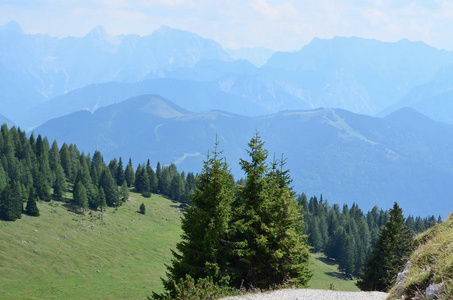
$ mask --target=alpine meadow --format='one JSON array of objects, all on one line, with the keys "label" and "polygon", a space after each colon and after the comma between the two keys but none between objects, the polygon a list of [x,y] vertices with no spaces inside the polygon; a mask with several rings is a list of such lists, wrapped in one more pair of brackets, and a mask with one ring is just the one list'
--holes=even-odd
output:
[{"label": "alpine meadow", "polygon": [[453,229],[453,82],[452,1],[337,1],[255,0],[214,2],[205,0],[147,1],[0,1],[0,299],[146,299],[165,300],[324,299],[328,300],[453,299]]}]

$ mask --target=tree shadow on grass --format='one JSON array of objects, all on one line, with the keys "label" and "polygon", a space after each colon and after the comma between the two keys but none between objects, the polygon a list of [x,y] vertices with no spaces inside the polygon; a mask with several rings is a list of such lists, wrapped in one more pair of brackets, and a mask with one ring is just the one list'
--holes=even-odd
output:
[{"label": "tree shadow on grass", "polygon": [[324,264],[331,265],[336,265],[336,262],[335,261],[325,257],[316,257],[316,259],[324,263]]},{"label": "tree shadow on grass", "polygon": [[341,273],[335,272],[325,272],[326,275],[337,278],[343,280],[351,280],[351,278],[350,278],[346,275]]}]

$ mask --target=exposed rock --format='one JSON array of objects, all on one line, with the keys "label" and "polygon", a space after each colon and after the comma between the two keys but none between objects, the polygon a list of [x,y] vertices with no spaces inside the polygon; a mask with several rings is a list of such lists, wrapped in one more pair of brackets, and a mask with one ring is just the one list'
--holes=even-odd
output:
[{"label": "exposed rock", "polygon": [[411,261],[409,260],[406,264],[406,265],[403,271],[399,273],[398,272],[396,283],[397,286],[396,291],[397,296],[404,288],[404,284],[408,276],[408,273],[411,266]]},{"label": "exposed rock", "polygon": [[444,289],[444,285],[441,283],[436,283],[438,284],[433,283],[428,286],[425,293],[426,298],[431,299],[438,299],[440,295],[443,291]]}]

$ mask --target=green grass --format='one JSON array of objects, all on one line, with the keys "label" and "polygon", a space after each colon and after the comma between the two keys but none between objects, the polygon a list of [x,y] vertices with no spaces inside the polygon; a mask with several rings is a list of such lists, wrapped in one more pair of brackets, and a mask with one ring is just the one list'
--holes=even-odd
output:
[{"label": "green grass", "polygon": [[[174,249],[181,235],[179,204],[157,195],[147,198],[132,192],[129,201],[116,210],[111,208],[107,209],[106,213],[94,212],[86,215],[73,213],[62,202],[38,203],[41,217],[30,217],[25,215],[15,222],[0,222],[0,299],[145,299],[154,291],[164,291],[159,277],[165,277],[165,265],[171,258],[170,249]],[[353,281],[348,281],[337,278],[338,266],[329,262],[319,254],[313,254],[310,265],[315,274],[310,282],[310,288],[323,289],[333,288],[342,291],[357,291]],[[137,213],[142,202],[146,205],[146,215]]]},{"label": "green grass", "polygon": [[345,280],[338,277],[342,275],[338,272],[338,265],[331,261],[325,258],[324,254],[314,253],[311,258],[310,267],[313,271],[313,276],[309,283],[309,288],[316,289],[325,289],[323,290],[333,289],[339,291],[360,291],[355,284],[356,281],[350,280]]},{"label": "green grass", "polygon": [[428,286],[434,283],[443,285],[443,293],[437,298],[442,299],[453,299],[453,212],[446,221],[437,225],[418,235],[415,239],[416,248],[410,256],[411,266],[408,271],[407,278],[398,291],[396,284],[391,290],[389,299],[400,299],[402,295],[409,297],[413,297],[418,293],[424,294]]},{"label": "green grass", "polygon": [[[36,218],[23,215],[22,219],[12,222],[0,222],[0,299],[116,299],[120,298],[137,299],[145,299],[153,290],[162,291],[161,277],[165,276],[165,263],[170,262],[171,254],[169,249],[173,249],[180,236],[180,212],[178,204],[157,195],[148,198],[144,198],[132,192],[130,200],[116,210],[109,208],[106,213],[94,212],[90,215],[75,214],[67,209],[63,203],[55,202],[38,204],[42,216]],[[146,216],[137,212],[142,201],[146,206]]]}]

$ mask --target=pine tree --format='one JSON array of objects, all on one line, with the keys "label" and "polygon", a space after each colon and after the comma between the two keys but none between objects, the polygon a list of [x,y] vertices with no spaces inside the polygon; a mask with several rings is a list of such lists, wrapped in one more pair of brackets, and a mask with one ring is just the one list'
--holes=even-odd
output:
[{"label": "pine tree", "polygon": [[127,186],[127,184],[124,180],[123,183],[121,186],[120,192],[120,196],[122,201],[125,202],[128,200],[129,196],[129,190]]},{"label": "pine tree", "polygon": [[13,221],[21,218],[23,207],[23,202],[20,196],[15,184],[12,185],[8,184],[3,190],[0,194],[0,219],[7,221]]},{"label": "pine tree", "polygon": [[61,146],[60,152],[60,156],[61,164],[63,168],[67,178],[72,182],[73,182],[75,178],[72,166],[71,158],[68,145],[65,143]]},{"label": "pine tree", "polygon": [[39,199],[48,202],[52,199],[51,198],[50,186],[48,182],[44,176],[46,175],[39,171],[38,170],[35,174],[34,188]]},{"label": "pine tree", "polygon": [[412,233],[405,225],[401,209],[396,202],[390,212],[390,219],[381,231],[375,247],[368,260],[364,265],[357,284],[360,289],[368,291],[376,290],[377,291],[387,291],[394,282],[398,273],[402,268],[406,262],[412,250]]},{"label": "pine tree", "polygon": [[125,173],[123,164],[122,159],[120,156],[117,169],[115,175],[115,179],[118,186],[122,186],[125,181]]},{"label": "pine tree", "polygon": [[57,165],[55,168],[54,173],[55,181],[54,179],[53,190],[53,195],[56,201],[63,201],[65,193],[66,193],[68,189],[65,176],[64,171],[61,165]]},{"label": "pine tree", "polygon": [[7,174],[4,169],[2,164],[0,162],[0,191],[1,191],[5,188],[9,181],[8,175]]},{"label": "pine tree", "polygon": [[82,211],[85,212],[88,206],[88,201],[87,196],[86,189],[82,182],[80,181],[78,181],[74,189],[73,194],[73,204],[82,208]]},{"label": "pine tree", "polygon": [[104,169],[102,172],[99,182],[99,186],[102,187],[105,193],[107,205],[111,207],[116,207],[120,205],[121,204],[119,200],[118,191],[118,189],[116,185],[109,169]]},{"label": "pine tree", "polygon": [[201,278],[210,277],[217,283],[227,279],[229,275],[228,271],[232,253],[230,240],[231,232],[232,204],[235,197],[232,177],[229,173],[226,161],[220,157],[221,153],[217,149],[218,143],[216,142],[214,151],[207,155],[197,186],[192,198],[193,206],[188,206],[182,216],[182,232],[181,241],[177,245],[178,252],[173,252],[173,259],[170,266],[168,266],[167,279],[163,280],[164,286],[167,291],[167,296],[174,297],[176,293],[174,286],[189,275],[196,280]]},{"label": "pine tree", "polygon": [[96,203],[97,205],[96,210],[98,206],[99,207],[100,207],[101,212],[104,212],[105,207],[107,206],[105,193],[103,188],[101,187],[100,187],[98,192],[97,203]]},{"label": "pine tree", "polygon": [[129,157],[129,161],[127,167],[126,165],[125,175],[125,179],[128,187],[130,187],[134,184],[135,180],[135,175],[132,164],[132,161]]},{"label": "pine tree", "polygon": [[136,189],[137,192],[141,193],[146,192],[150,192],[150,184],[148,175],[144,166],[140,165],[137,168],[136,173],[136,177],[134,185]]},{"label": "pine tree", "polygon": [[245,186],[240,189],[237,205],[239,209],[236,222],[238,230],[237,240],[247,245],[240,253],[240,259],[237,267],[241,273],[240,278],[245,280],[245,284],[267,288],[271,286],[290,282],[301,286],[306,285],[310,276],[308,269],[309,248],[306,244],[306,237],[303,233],[303,226],[302,215],[296,204],[295,195],[289,187],[290,181],[287,171],[283,171],[284,161],[281,161],[280,170],[275,162],[270,169],[266,162],[268,151],[263,148],[264,144],[257,133],[249,143],[248,153],[251,161],[241,159],[240,164],[246,175]]},{"label": "pine tree", "polygon": [[25,212],[30,216],[39,216],[40,214],[39,210],[37,206],[36,199],[35,190],[34,192],[33,188],[30,188],[29,193],[28,199]]},{"label": "pine tree", "polygon": [[171,182],[170,187],[170,198],[174,200],[181,201],[185,193],[185,184],[183,179],[179,174],[175,174]]},{"label": "pine tree", "polygon": [[271,172],[267,175],[269,181],[268,185],[269,190],[268,194],[271,200],[270,204],[270,213],[268,221],[271,234],[269,238],[270,259],[269,264],[269,268],[265,271],[270,275],[263,281],[270,286],[277,284],[290,283],[299,286],[306,286],[313,273],[307,268],[310,255],[307,243],[307,236],[303,233],[304,229],[304,224],[302,212],[295,199],[295,195],[290,185],[292,180],[289,175],[289,170],[284,170],[285,161],[282,156],[281,160],[272,164]]}]

